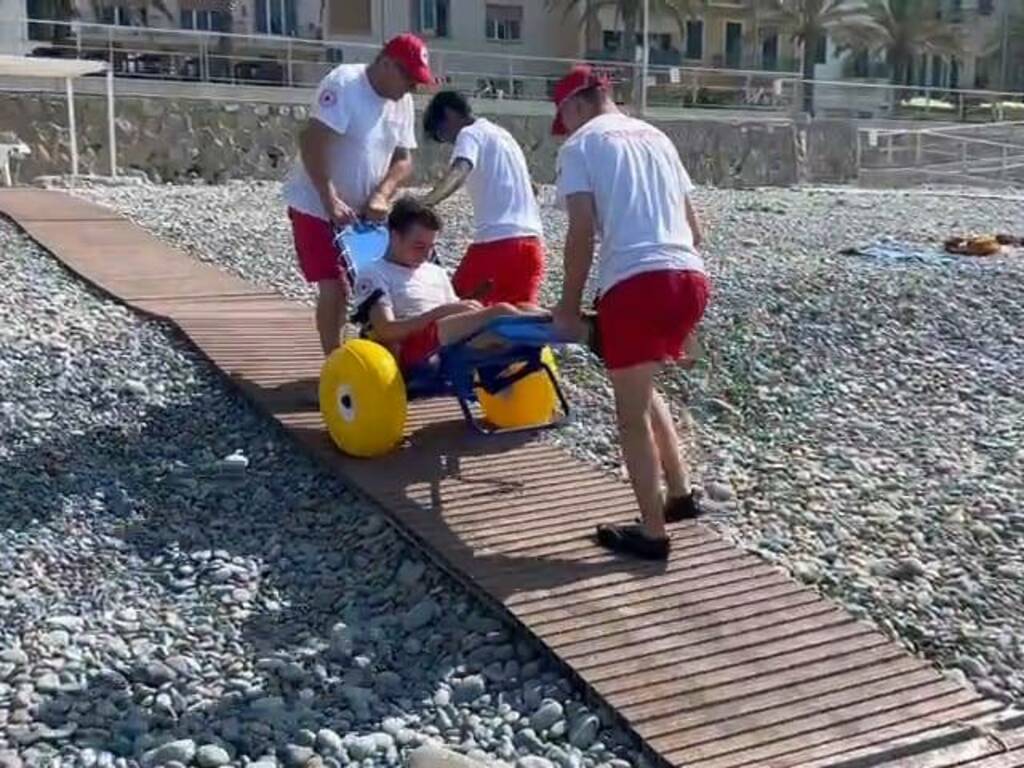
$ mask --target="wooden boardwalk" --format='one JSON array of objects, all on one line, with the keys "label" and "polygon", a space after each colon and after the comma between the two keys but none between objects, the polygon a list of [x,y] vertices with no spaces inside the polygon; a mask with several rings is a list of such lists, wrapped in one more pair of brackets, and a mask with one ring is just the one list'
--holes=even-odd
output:
[{"label": "wooden boardwalk", "polygon": [[411,407],[407,445],[394,456],[372,461],[348,460],[330,445],[318,413],[302,405],[297,390],[317,377],[321,358],[311,310],[185,256],[109,210],[55,192],[0,190],[0,209],[76,274],[137,310],[172,321],[209,361],[322,462],[374,501],[432,557],[545,644],[588,691],[608,704],[665,764],[695,768],[868,766],[1007,768],[1024,765],[1024,717],[1005,715],[1000,706],[950,681],[864,624],[756,557],[740,551],[700,524],[676,525],[669,564],[630,563],[608,555],[588,539],[595,522],[631,519],[635,511],[629,487],[529,436],[481,438],[466,431],[453,401],[418,402]]}]

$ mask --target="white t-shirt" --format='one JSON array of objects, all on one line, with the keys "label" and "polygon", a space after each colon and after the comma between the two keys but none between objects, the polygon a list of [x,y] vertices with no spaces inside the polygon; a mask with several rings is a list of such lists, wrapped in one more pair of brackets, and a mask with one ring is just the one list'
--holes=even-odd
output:
[{"label": "white t-shirt", "polygon": [[473,168],[466,181],[466,188],[473,204],[475,223],[474,242],[481,243],[520,237],[543,236],[540,212],[532,190],[527,162],[521,148],[512,135],[502,127],[482,118],[476,118],[474,123],[462,129],[457,136],[451,162],[461,158],[469,161]]},{"label": "white t-shirt", "polygon": [[703,261],[694,246],[693,235],[686,218],[685,199],[695,188],[671,140],[662,132],[646,122],[620,114],[606,114],[593,119],[571,135],[558,153],[557,192],[562,204],[569,195],[585,192],[593,193],[601,239],[598,269],[598,289],[602,294],[619,282],[644,272],[660,270],[704,271]]},{"label": "white t-shirt", "polygon": [[[379,96],[368,81],[365,64],[339,65],[326,75],[319,85],[310,114],[335,132],[329,151],[329,175],[340,198],[355,210],[361,209],[387,172],[396,148],[416,149],[413,98],[408,94],[396,102]],[[286,203],[301,212],[324,219],[328,216],[299,156],[295,161],[283,190]]]},{"label": "white t-shirt", "polygon": [[415,268],[407,267],[384,258],[377,261],[360,272],[356,280],[355,291],[355,302],[357,306],[370,297],[379,288],[383,293],[379,300],[380,305],[390,308],[395,320],[403,320],[412,318],[444,305],[454,303],[459,300],[445,270],[437,264],[425,262]]}]

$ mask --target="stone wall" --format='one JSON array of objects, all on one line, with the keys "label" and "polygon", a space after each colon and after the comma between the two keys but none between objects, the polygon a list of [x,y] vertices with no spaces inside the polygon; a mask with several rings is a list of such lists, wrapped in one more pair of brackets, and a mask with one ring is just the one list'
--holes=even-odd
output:
[{"label": "stone wall", "polygon": [[[232,178],[280,179],[287,171],[294,151],[296,130],[306,116],[306,107],[123,96],[117,103],[118,169],[145,173],[151,180],[178,181],[199,178],[216,183]],[[689,119],[660,123],[676,143],[686,165],[697,183],[728,187],[785,186],[803,181],[842,183],[857,178],[856,127],[851,123],[825,121],[804,125]],[[71,165],[64,99],[42,94],[0,94],[0,132],[12,131],[29,145],[33,154],[15,167],[21,184],[38,176],[65,173]],[[84,94],[76,99],[80,169],[83,174],[108,174],[106,103],[104,98]],[[550,136],[550,116],[501,114],[490,117],[510,129],[523,146],[537,182],[552,182],[557,145]],[[436,176],[446,165],[449,151],[421,139],[416,159],[419,181]]]}]

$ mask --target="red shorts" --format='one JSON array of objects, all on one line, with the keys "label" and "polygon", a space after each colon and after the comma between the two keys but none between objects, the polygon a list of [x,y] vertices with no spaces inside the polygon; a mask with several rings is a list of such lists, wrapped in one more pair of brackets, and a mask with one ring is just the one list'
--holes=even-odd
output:
[{"label": "red shorts", "polygon": [[419,364],[424,362],[440,348],[437,326],[436,322],[431,322],[425,327],[411,334],[400,344],[399,357],[399,365],[402,370],[407,370]]},{"label": "red shorts", "polygon": [[703,273],[691,271],[653,271],[636,275],[615,285],[598,300],[597,319],[601,343],[601,355],[608,370],[622,369],[648,363],[679,360],[683,356],[685,341],[701,320],[710,294],[710,283]]},{"label": "red shorts", "polygon": [[336,280],[342,278],[342,267],[339,260],[339,253],[333,242],[333,230],[330,222],[301,212],[289,207],[288,213],[292,226],[294,244],[302,274],[308,282],[313,283],[323,280]]},{"label": "red shorts", "polygon": [[[477,298],[482,304],[488,305],[504,302],[516,304],[526,303],[537,304],[544,268],[545,256],[543,244],[538,237],[521,237],[483,243],[474,243],[468,249],[453,277],[453,286],[461,299]],[[488,281],[492,282],[491,290],[481,297],[473,295]]]}]

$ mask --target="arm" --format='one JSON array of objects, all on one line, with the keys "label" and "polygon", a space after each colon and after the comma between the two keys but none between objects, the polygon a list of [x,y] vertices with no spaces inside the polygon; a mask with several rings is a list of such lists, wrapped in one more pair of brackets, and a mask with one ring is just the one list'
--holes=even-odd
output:
[{"label": "arm", "polygon": [[433,207],[447,199],[461,188],[472,169],[472,165],[466,158],[458,158],[451,165],[445,175],[421,201],[426,206]]},{"label": "arm", "polygon": [[481,307],[477,302],[460,302],[442,305],[415,317],[402,320],[395,320],[391,307],[385,303],[379,302],[370,310],[370,322],[375,339],[384,344],[397,344],[402,342],[410,335],[423,329],[431,323],[451,315],[463,313],[472,309]]},{"label": "arm", "polygon": [[391,200],[399,186],[411,176],[413,169],[411,153],[407,148],[397,147],[394,151],[388,171],[367,202],[364,212],[367,218],[378,221],[385,218],[389,209]]},{"label": "arm", "polygon": [[335,134],[332,129],[317,119],[309,119],[299,135],[299,150],[302,163],[330,219],[337,224],[344,225],[355,219],[355,213],[338,195],[330,179],[329,173],[328,154],[330,142]]},{"label": "arm", "polygon": [[688,224],[693,234],[693,240],[695,248],[700,248],[703,243],[703,234],[700,221],[689,195],[687,195],[685,201],[686,215]]},{"label": "arm", "polygon": [[559,309],[567,315],[578,317],[580,313],[583,293],[593,258],[596,218],[593,194],[582,192],[569,195],[566,200],[569,222],[564,251],[564,280]]}]

